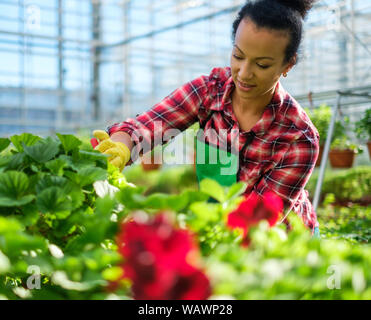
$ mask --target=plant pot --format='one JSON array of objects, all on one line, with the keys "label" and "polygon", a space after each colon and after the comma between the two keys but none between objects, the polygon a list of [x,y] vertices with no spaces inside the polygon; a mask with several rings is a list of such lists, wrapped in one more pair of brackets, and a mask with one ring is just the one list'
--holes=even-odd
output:
[{"label": "plant pot", "polygon": [[371,158],[371,141],[368,141],[367,144],[369,154],[370,160]]},{"label": "plant pot", "polygon": [[158,170],[161,168],[162,164],[163,163],[155,163],[154,154],[149,155],[147,154],[141,157],[141,164],[143,171],[149,171]]},{"label": "plant pot", "polygon": [[323,151],[324,150],[324,146],[322,145],[320,145],[319,150],[319,154],[316,162],[315,167],[319,167],[321,163]]},{"label": "plant pot", "polygon": [[334,149],[330,150],[329,155],[330,163],[332,168],[351,168],[353,165],[354,159],[356,154],[354,150],[347,149],[345,150]]}]

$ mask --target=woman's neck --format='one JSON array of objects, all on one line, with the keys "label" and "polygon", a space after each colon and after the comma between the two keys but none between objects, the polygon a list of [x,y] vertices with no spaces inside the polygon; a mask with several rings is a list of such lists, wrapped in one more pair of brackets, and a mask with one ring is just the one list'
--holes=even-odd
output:
[{"label": "woman's neck", "polygon": [[262,114],[266,106],[271,102],[274,92],[274,90],[266,94],[259,99],[240,99],[240,98],[237,93],[236,89],[234,89],[232,95],[232,99],[234,106],[238,109],[238,113],[246,115],[257,116]]}]

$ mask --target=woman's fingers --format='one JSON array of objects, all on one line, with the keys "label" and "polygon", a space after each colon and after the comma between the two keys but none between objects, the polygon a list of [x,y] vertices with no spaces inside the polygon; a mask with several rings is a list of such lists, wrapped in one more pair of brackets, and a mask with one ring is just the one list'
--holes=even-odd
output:
[{"label": "woman's fingers", "polygon": [[115,143],[109,139],[105,140],[101,141],[98,146],[96,146],[95,150],[97,150],[103,153],[104,153],[109,149],[116,147]]},{"label": "woman's fingers", "polygon": [[101,141],[103,141],[109,139],[110,137],[106,131],[102,130],[94,130],[93,132],[93,136],[100,140]]},{"label": "woman's fingers", "polygon": [[122,158],[121,158],[117,156],[111,160],[109,160],[110,163],[116,167],[120,169],[121,172],[122,170],[125,165],[123,162]]},{"label": "woman's fingers", "polygon": [[104,154],[111,155],[110,160],[113,156],[117,156],[123,159],[125,159],[125,155],[123,151],[121,149],[114,145],[112,148],[107,149],[104,153]]}]

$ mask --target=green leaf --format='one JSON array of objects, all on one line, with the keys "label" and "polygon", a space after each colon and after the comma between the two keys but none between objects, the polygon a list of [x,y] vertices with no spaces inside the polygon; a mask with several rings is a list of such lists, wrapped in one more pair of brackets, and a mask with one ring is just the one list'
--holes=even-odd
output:
[{"label": "green leaf", "polygon": [[23,145],[24,150],[26,154],[32,158],[34,160],[40,163],[42,163],[46,162],[50,160],[56,156],[59,150],[59,142],[49,137],[47,139],[39,141],[34,145],[29,147],[24,144]]},{"label": "green leaf", "polygon": [[171,209],[175,211],[180,211],[186,207],[189,201],[188,194],[186,193],[179,195],[172,195],[160,193],[154,193],[156,194],[151,194],[148,198],[143,201],[142,202],[142,203],[145,208],[158,209]]},{"label": "green leaf", "polygon": [[0,195],[0,207],[7,207],[22,206],[32,201],[35,197],[35,195],[26,195],[17,199],[13,199],[9,197],[5,197]]},{"label": "green leaf", "polygon": [[[1,250],[0,251],[0,275],[5,273],[9,271],[11,269],[11,265],[10,261],[7,256],[3,254]],[[109,270],[108,268],[107,270]]]},{"label": "green leaf", "polygon": [[20,232],[16,233],[8,233],[5,237],[6,241],[6,252],[8,257],[12,258],[18,257],[23,251],[34,250],[39,250],[37,249],[45,250],[46,243],[45,239],[37,236],[33,236],[23,233]]},{"label": "green leaf", "polygon": [[80,150],[79,149],[79,154],[80,154],[82,159],[99,160],[105,159],[109,158],[109,155],[104,154],[99,151],[95,150],[90,151]]},{"label": "green leaf", "polygon": [[4,170],[5,170],[5,166],[6,168],[9,164],[12,158],[13,157],[8,155],[6,156],[1,156],[0,159],[0,168]]},{"label": "green leaf", "polygon": [[121,278],[123,274],[123,270],[122,267],[116,266],[105,269],[102,273],[102,277],[106,280],[111,281],[117,281]]},{"label": "green leaf", "polygon": [[39,136],[36,136],[29,133],[23,133],[20,135],[15,135],[11,137],[10,138],[11,141],[16,148],[19,152],[23,152],[24,151],[22,143],[23,144],[25,144],[27,146],[31,146],[33,145],[41,139]]},{"label": "green leaf", "polygon": [[65,135],[57,133],[58,134],[56,134],[61,142],[63,147],[67,154],[70,150],[71,151],[78,148],[82,143],[79,139],[72,135],[66,134],[68,135]]},{"label": "green leaf", "polygon": [[1,152],[6,149],[9,145],[11,141],[7,138],[0,138],[0,152]]},{"label": "green leaf", "polygon": [[64,160],[59,158],[57,159],[51,160],[45,163],[46,168],[47,168],[54,174],[60,176],[62,176],[64,172],[63,168],[67,166],[67,162]]},{"label": "green leaf", "polygon": [[78,185],[82,187],[89,185],[99,180],[106,180],[107,178],[107,171],[101,168],[97,167],[84,167],[77,172],[79,173],[70,172],[66,172],[65,175]]},{"label": "green leaf", "polygon": [[22,209],[23,217],[19,218],[19,219],[25,227],[26,226],[30,226],[35,225],[40,216],[39,212],[36,205],[34,203],[30,203],[22,207]]},{"label": "green leaf", "polygon": [[206,178],[207,179],[203,179],[200,183],[200,190],[205,193],[212,197],[220,202],[225,202],[226,198],[225,192],[222,186],[216,181],[212,179]]},{"label": "green leaf", "polygon": [[115,193],[115,196],[117,200],[127,208],[130,209],[136,209],[143,208],[143,204],[141,204],[145,201],[145,197],[141,194],[145,191],[145,187],[139,186],[135,187],[127,187]]},{"label": "green leaf", "polygon": [[84,195],[81,189],[75,184],[64,177],[47,175],[41,178],[40,178],[36,185],[36,193],[40,193],[44,190],[54,186],[62,189],[64,193],[69,196],[72,202],[71,205],[71,210],[77,209],[81,205],[84,200]]},{"label": "green leaf", "polygon": [[209,203],[201,202],[196,202],[192,204],[191,203],[190,210],[195,214],[196,218],[192,221],[192,225],[198,229],[205,226],[211,222],[215,222],[219,220],[219,209],[220,205],[218,204]]},{"label": "green leaf", "polygon": [[66,218],[70,213],[72,207],[72,203],[71,199],[68,195],[64,193],[63,189],[56,187],[51,187],[42,191],[38,196],[36,202],[38,209],[43,213],[48,213],[55,214],[57,218],[62,219]]},{"label": "green leaf", "polygon": [[11,156],[6,165],[7,170],[20,170],[24,167],[27,166],[28,163],[26,154],[22,152],[23,153],[17,153]]},{"label": "green leaf", "polygon": [[239,182],[234,184],[228,189],[227,198],[229,200],[231,200],[239,196],[244,193],[247,187],[246,183],[242,182]]},{"label": "green leaf", "polygon": [[61,155],[57,158],[66,161],[67,165],[67,167],[72,169],[77,172],[82,169],[88,167],[95,166],[96,164],[94,160],[90,159],[81,159],[79,158],[66,155]]},{"label": "green leaf", "polygon": [[6,207],[23,205],[32,201],[36,197],[33,195],[26,195],[29,186],[29,182],[28,178],[25,173],[21,172],[13,171],[8,171],[6,172],[0,173],[0,206]]},{"label": "green leaf", "polygon": [[98,198],[96,201],[96,206],[95,213],[99,215],[102,219],[102,217],[106,217],[109,218],[112,213],[113,210],[116,205],[116,199],[112,198],[108,197],[110,196],[106,196],[103,198]]},{"label": "green leaf", "polygon": [[68,183],[68,179],[67,179],[63,177],[48,175],[46,175],[39,179],[39,180],[36,185],[36,191],[38,194],[42,192],[42,191],[46,189],[54,186],[59,188],[64,189]]},{"label": "green leaf", "polygon": [[0,215],[0,235],[8,233],[15,233],[23,229],[22,228],[22,227],[18,220],[9,218],[1,217]]}]

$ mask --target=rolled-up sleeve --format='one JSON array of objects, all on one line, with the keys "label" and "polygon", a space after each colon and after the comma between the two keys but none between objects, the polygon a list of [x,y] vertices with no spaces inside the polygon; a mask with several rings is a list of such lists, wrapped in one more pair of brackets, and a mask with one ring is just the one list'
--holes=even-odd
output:
[{"label": "rolled-up sleeve", "polygon": [[203,75],[193,80],[186,83],[174,91],[150,109],[134,118],[129,118],[120,123],[116,123],[108,128],[107,132],[111,135],[116,132],[121,131],[128,133],[131,137],[134,145],[137,151],[133,153],[132,162],[136,160],[139,155],[153,149],[157,145],[166,143],[169,139],[163,135],[168,132],[167,136],[173,137],[178,133],[186,129],[198,120],[198,111],[201,104],[208,96],[208,86],[209,76]]},{"label": "rolled-up sleeve", "polygon": [[306,226],[313,230],[318,224],[316,214],[308,197],[308,192],[304,189],[314,169],[316,161],[318,157],[319,149],[318,137],[311,139],[305,138],[305,139],[294,141],[290,146],[284,155],[281,162],[276,165],[272,170],[264,175],[257,185],[254,186],[254,191],[261,195],[268,190],[275,192],[283,200],[285,207],[285,213],[287,214],[292,210],[301,217]]}]

